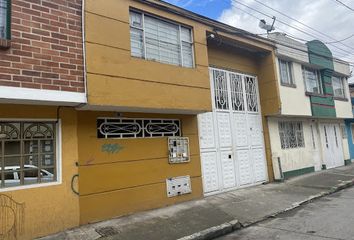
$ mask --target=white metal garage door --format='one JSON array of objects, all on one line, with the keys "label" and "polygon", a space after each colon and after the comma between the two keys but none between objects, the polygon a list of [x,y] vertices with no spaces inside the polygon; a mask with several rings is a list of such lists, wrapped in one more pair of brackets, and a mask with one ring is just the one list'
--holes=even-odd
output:
[{"label": "white metal garage door", "polygon": [[342,144],[342,139],[339,124],[327,123],[320,123],[319,126],[321,134],[322,145],[324,160],[324,164],[326,164],[326,168],[328,169],[336,167],[343,166],[344,164],[344,160]]},{"label": "white metal garage door", "polygon": [[219,69],[211,68],[210,71],[213,106],[213,112],[206,113],[198,115],[198,120],[200,141],[202,168],[204,192],[207,194],[215,193],[239,187],[263,182],[267,180],[267,176],[261,117],[259,103],[257,77],[246,75]]}]

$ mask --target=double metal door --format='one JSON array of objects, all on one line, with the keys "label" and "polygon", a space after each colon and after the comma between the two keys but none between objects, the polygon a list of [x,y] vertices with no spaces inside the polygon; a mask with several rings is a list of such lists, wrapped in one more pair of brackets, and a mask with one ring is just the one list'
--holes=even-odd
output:
[{"label": "double metal door", "polygon": [[324,164],[326,164],[326,169],[342,166],[344,165],[344,160],[341,136],[339,124],[329,123],[320,123],[319,126],[321,134],[322,142],[323,156]]},{"label": "double metal door", "polygon": [[259,103],[258,86],[256,77],[237,73],[219,69],[211,68],[210,71],[213,107],[213,112],[206,113],[198,115],[198,119],[200,142],[202,167],[204,191],[206,194],[215,193],[247,185],[263,182],[267,180],[267,175],[263,136],[262,125]]}]

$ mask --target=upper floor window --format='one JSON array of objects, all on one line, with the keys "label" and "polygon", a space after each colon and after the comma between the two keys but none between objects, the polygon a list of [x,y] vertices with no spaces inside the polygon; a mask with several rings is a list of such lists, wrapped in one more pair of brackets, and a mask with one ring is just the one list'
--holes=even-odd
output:
[{"label": "upper floor window", "polygon": [[281,83],[284,85],[294,85],[294,83],[292,73],[292,66],[291,62],[287,61],[286,61],[279,59],[279,70]]},{"label": "upper floor window", "polygon": [[305,82],[306,88],[306,92],[318,94],[322,94],[322,86],[320,76],[320,74],[318,70],[308,68],[303,66],[302,68],[303,76]]},{"label": "upper floor window", "polygon": [[342,77],[332,76],[332,83],[334,95],[334,97],[345,98],[345,91],[344,84],[345,78]]},{"label": "upper floor window", "polygon": [[131,55],[134,57],[143,58],[149,60],[175,65],[192,68],[194,66],[193,53],[193,46],[192,31],[190,28],[154,17],[138,12],[130,11],[130,27],[131,49]]},{"label": "upper floor window", "polygon": [[18,186],[53,182],[57,180],[56,137],[56,122],[0,122],[0,188],[14,187]]},{"label": "upper floor window", "polygon": [[10,0],[0,0],[0,39],[9,39],[10,37],[10,9],[11,5]]}]

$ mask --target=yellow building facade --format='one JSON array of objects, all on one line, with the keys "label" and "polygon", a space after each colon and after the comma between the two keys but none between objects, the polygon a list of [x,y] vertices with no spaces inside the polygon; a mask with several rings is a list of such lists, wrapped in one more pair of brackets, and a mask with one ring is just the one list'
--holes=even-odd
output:
[{"label": "yellow building facade", "polygon": [[[19,239],[31,239],[85,224],[201,198],[205,195],[200,143],[201,139],[198,123],[198,114],[214,111],[210,75],[210,67],[257,76],[264,140],[264,152],[266,159],[267,182],[273,179],[269,135],[265,116],[278,114],[280,103],[277,82],[273,42],[159,1],[151,0],[85,0],[83,7],[84,28],[83,32],[85,69],[84,73],[85,89],[76,89],[81,93],[52,95],[52,99],[25,98],[18,101],[15,97],[0,105],[0,118],[5,122],[50,122],[55,127],[56,157],[56,181],[48,184],[25,186],[13,188],[0,188],[0,196],[18,206],[21,211],[20,217],[16,218]],[[159,58],[137,57],[132,46],[132,36],[142,30],[132,24],[132,13],[142,16],[148,16],[145,21],[164,23],[163,27],[175,28],[184,38],[178,44],[180,57],[173,58],[172,54]],[[170,145],[169,139],[176,139],[187,146],[182,155],[174,155],[173,149],[176,145]],[[168,188],[168,184],[182,184],[188,185],[186,192],[177,192],[176,196],[171,196],[174,187]],[[176,156],[185,161],[178,163],[170,162]],[[44,91],[33,92],[33,96],[44,96]],[[13,226],[12,219],[8,219],[8,226]]]}]

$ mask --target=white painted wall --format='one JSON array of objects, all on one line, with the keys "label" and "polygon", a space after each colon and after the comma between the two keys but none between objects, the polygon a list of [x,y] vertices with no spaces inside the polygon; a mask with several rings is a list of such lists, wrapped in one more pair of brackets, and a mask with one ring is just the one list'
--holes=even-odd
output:
[{"label": "white painted wall", "polygon": [[345,97],[349,100],[347,101],[343,101],[335,100],[335,104],[336,112],[338,118],[353,118],[352,105],[351,106],[350,93],[348,84],[348,80],[346,79],[344,83]]},{"label": "white painted wall", "polygon": [[[268,125],[270,133],[271,146],[273,166],[276,180],[280,178],[280,175],[278,161],[278,157],[280,157],[282,170],[284,172],[315,166],[316,170],[321,170],[321,152],[319,135],[315,123],[308,119],[300,118],[268,118]],[[303,123],[303,127],[305,144],[305,148],[283,149],[281,148],[280,137],[279,135],[278,124],[279,121],[290,121],[300,121]],[[311,124],[313,124],[315,139],[315,148],[313,147],[311,129]]]},{"label": "white painted wall", "polygon": [[[307,54],[308,49],[306,44],[299,42],[288,37],[283,33],[275,32],[277,33],[272,33],[268,34],[268,38],[277,42],[276,47],[277,45],[277,49],[276,51],[277,55],[283,55],[301,62],[307,62],[309,61],[308,52]],[[289,46],[291,47],[286,47]]]},{"label": "white painted wall", "polygon": [[350,76],[350,68],[348,63],[337,59],[334,59],[333,64],[334,62],[334,71],[341,74],[348,76]]},{"label": "white painted wall", "polygon": [[296,62],[292,62],[292,68],[293,78],[296,88],[284,86],[281,85],[280,80],[279,66],[278,57],[277,58],[276,63],[279,82],[278,83],[280,92],[281,106],[281,115],[308,116],[312,115],[311,109],[310,98],[305,95],[305,84],[303,80],[301,64]]}]

